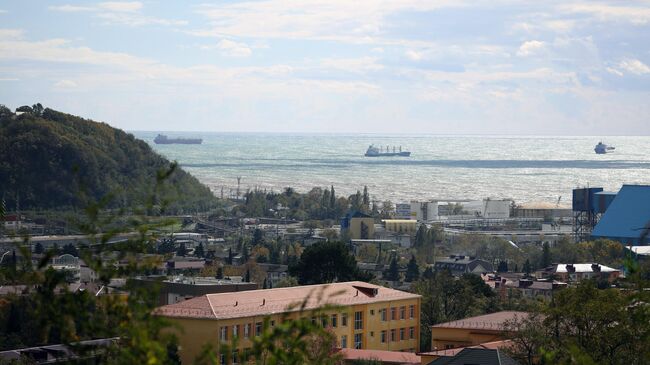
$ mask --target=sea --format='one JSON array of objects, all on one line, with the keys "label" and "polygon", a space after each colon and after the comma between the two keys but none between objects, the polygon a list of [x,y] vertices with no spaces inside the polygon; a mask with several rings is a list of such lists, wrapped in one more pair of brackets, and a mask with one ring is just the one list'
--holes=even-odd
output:
[{"label": "sea", "polygon": [[[289,187],[304,193],[315,187],[325,188],[333,185],[337,193],[349,195],[367,186],[372,200],[377,201],[407,202],[412,200],[511,199],[518,203],[532,203],[543,202],[571,206],[572,189],[579,187],[602,187],[607,191],[618,191],[623,184],[650,184],[650,136],[637,137],[619,136],[473,136],[347,134],[276,134],[252,133],[166,132],[169,137],[201,137],[204,143],[198,145],[157,145],[152,142],[158,132],[131,132],[151,145],[154,150],[171,160],[175,160],[186,170],[212,189],[216,196],[235,197],[240,177],[240,193],[252,188],[280,192]],[[412,157],[363,157],[370,144],[400,148],[410,151]],[[601,141],[616,148],[613,152],[603,155],[594,154],[594,146]]]}]

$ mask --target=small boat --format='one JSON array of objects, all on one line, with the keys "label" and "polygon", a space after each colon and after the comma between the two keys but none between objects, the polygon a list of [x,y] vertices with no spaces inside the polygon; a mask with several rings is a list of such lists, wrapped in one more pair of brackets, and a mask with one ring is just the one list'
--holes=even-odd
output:
[{"label": "small boat", "polygon": [[607,151],[611,151],[615,150],[615,147],[606,145],[601,141],[595,146],[594,150],[596,154],[605,154],[609,152]]},{"label": "small boat", "polygon": [[400,145],[398,150],[394,145],[392,148],[392,153],[389,146],[386,146],[385,151],[382,146],[376,148],[374,145],[370,145],[367,150],[365,154],[366,157],[396,157],[394,156],[403,157],[410,157],[411,152],[407,151],[403,151]]},{"label": "small boat", "polygon": [[166,135],[158,134],[154,141],[157,144],[200,144],[202,143],[202,139],[198,138],[168,138]]}]

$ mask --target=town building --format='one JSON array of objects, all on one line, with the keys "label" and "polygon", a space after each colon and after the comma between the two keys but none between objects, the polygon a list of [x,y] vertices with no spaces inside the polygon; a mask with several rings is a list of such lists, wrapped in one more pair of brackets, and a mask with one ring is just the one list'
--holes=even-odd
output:
[{"label": "town building", "polygon": [[509,311],[504,311],[452,321],[435,325],[431,328],[432,350],[442,350],[473,346],[488,342],[505,340],[504,336],[507,322],[515,320],[521,320],[527,318],[529,314],[527,312]]},{"label": "town building", "polygon": [[462,255],[450,255],[449,257],[441,258],[437,258],[435,263],[433,265],[434,271],[448,270],[454,276],[460,276],[467,273],[472,273],[480,275],[480,274],[494,271],[493,265],[487,261],[478,259],[474,257]]},{"label": "town building", "polygon": [[542,298],[546,300],[551,300],[554,294],[559,290],[566,288],[568,284],[564,282],[553,280],[544,280],[544,281],[528,279],[519,279],[518,281],[506,283],[503,288],[515,290],[521,293],[524,298],[535,299]]},{"label": "town building", "polygon": [[[252,345],[252,339],[262,333],[264,319],[268,317],[270,326],[287,319],[310,318],[324,324],[336,337],[338,347],[362,349],[416,352],[419,347],[421,296],[362,282],[349,282],[215,294],[209,294],[181,302],[160,307],[156,310],[157,314],[166,317],[181,330],[178,334],[182,362],[188,364],[199,354],[206,342],[216,346],[230,344],[234,337],[238,339],[235,350],[245,354]],[[331,305],[337,308],[318,311],[324,305]],[[224,353],[221,360],[228,362],[228,357]],[[300,303],[304,303],[304,309],[300,310]]]},{"label": "town building", "polygon": [[230,278],[224,279],[217,279],[210,277],[186,277],[180,276],[168,278],[167,276],[150,276],[131,279],[134,284],[150,288],[158,288],[158,305],[164,305],[173,304],[207,294],[234,292],[238,292],[257,289],[258,285],[255,283],[244,282]]},{"label": "town building", "polygon": [[343,358],[345,364],[355,365],[363,361],[371,361],[375,364],[390,365],[421,365],[421,357],[415,353],[394,351],[356,349],[346,348],[344,349],[340,349],[338,352]]},{"label": "town building", "polygon": [[429,365],[519,365],[519,363],[506,354],[503,350],[499,349],[472,348],[463,349],[453,356],[449,357],[440,357],[427,364]]},{"label": "town building", "polygon": [[603,265],[595,263],[582,263],[580,264],[555,264],[548,267],[543,270],[536,273],[537,278],[552,278],[559,281],[576,283],[586,279],[605,280],[611,283],[619,277],[621,273],[619,270]]},{"label": "town building", "polygon": [[288,277],[288,265],[277,264],[263,263],[256,264],[266,273],[266,278],[268,287],[271,288],[276,287],[279,282],[284,279]]},{"label": "town building", "polygon": [[350,239],[373,239],[375,234],[374,218],[364,213],[356,211],[358,212],[349,212],[341,221],[341,233],[347,233]]},{"label": "town building", "polygon": [[381,221],[384,223],[385,230],[396,233],[400,233],[415,234],[417,230],[417,223],[415,220],[405,219],[386,219]]},{"label": "town building", "polygon": [[623,185],[619,192],[615,195],[598,221],[591,233],[591,238],[604,238],[618,241],[626,245],[646,245],[650,244],[650,185]]},{"label": "town building", "polygon": [[446,358],[444,359],[450,360],[460,353],[463,350],[467,348],[489,349],[493,350],[500,349],[506,349],[510,348],[514,345],[511,340],[501,340],[497,341],[489,342],[467,347],[462,347],[425,352],[418,353],[421,358],[421,364],[430,364],[434,360],[441,358]]}]

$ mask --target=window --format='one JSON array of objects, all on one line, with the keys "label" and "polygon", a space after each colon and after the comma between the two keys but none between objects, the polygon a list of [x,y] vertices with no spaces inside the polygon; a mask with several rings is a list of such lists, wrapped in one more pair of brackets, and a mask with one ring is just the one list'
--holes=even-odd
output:
[{"label": "window", "polygon": [[393,342],[397,341],[397,334],[396,329],[391,329],[390,335],[391,339],[390,337],[391,342]]},{"label": "window", "polygon": [[371,331],[370,333],[370,337],[374,337],[374,331]]},{"label": "window", "polygon": [[347,315],[347,313],[343,313],[342,315],[341,313],[341,325],[343,326],[347,326],[348,313]]},{"label": "window", "polygon": [[337,314],[332,314],[331,317],[331,327],[336,328],[337,326],[337,320],[338,318]]},{"label": "window", "polygon": [[348,336],[345,335],[341,336],[341,348],[347,348],[347,337]]},{"label": "window", "polygon": [[238,337],[239,333],[239,325],[233,325],[233,338]]},{"label": "window", "polygon": [[357,330],[363,329],[363,312],[359,311],[357,312],[355,312],[354,325],[354,329]]},{"label": "window", "polygon": [[363,347],[362,338],[362,334],[360,333],[354,335],[354,348],[357,349],[362,349]]},{"label": "window", "polygon": [[405,339],[405,328],[400,328],[400,341],[406,340]]},{"label": "window", "polygon": [[260,336],[262,332],[262,322],[257,322],[256,325],[256,336]]},{"label": "window", "polygon": [[228,326],[223,326],[221,327],[220,328],[220,340],[223,341],[227,341],[228,339]]},{"label": "window", "polygon": [[322,316],[321,319],[321,324],[323,328],[327,327],[328,321],[328,320],[327,316]]},{"label": "window", "polygon": [[395,307],[391,307],[391,320],[396,320],[397,318],[397,308]]},{"label": "window", "polygon": [[374,315],[374,309],[371,309],[370,311],[370,315]]},{"label": "window", "polygon": [[311,323],[314,325],[316,324],[317,320],[317,319],[314,315],[311,319]]},{"label": "window", "polygon": [[243,362],[245,362],[249,360],[250,356],[251,349],[249,348],[244,348],[243,353]]},{"label": "window", "polygon": [[415,305],[410,305],[409,308],[409,318],[413,319],[414,317],[415,319]]},{"label": "window", "polygon": [[273,320],[270,321],[270,326],[273,327],[275,326],[275,321]]},{"label": "window", "polygon": [[409,338],[411,339],[415,339],[415,327],[410,327],[409,330]]},{"label": "window", "polygon": [[234,365],[238,363],[239,358],[239,354],[237,349],[234,349],[232,353],[232,364]]},{"label": "window", "polygon": [[380,309],[380,313],[381,321],[386,321],[387,319],[387,311],[384,307],[383,309]]},{"label": "window", "polygon": [[388,331],[384,330],[382,332],[381,330],[380,339],[381,343],[386,343],[387,332]]},{"label": "window", "polygon": [[250,323],[246,323],[244,326],[244,338],[249,338],[251,330],[252,325]]},{"label": "window", "polygon": [[220,356],[220,361],[219,363],[223,365],[227,364],[226,363],[226,358],[225,354],[221,353]]},{"label": "window", "polygon": [[406,317],[406,308],[405,306],[401,306],[400,309],[400,320],[404,320]]}]

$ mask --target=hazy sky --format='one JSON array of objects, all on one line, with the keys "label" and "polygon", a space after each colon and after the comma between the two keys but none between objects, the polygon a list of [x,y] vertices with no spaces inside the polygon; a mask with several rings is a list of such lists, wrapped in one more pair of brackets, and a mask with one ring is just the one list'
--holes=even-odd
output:
[{"label": "hazy sky", "polygon": [[628,135],[650,134],[650,1],[479,1],[291,0],[231,1],[53,2],[21,0],[0,2],[0,102],[12,108],[34,102],[130,130],[151,130],[418,133],[447,134],[465,133]]}]

